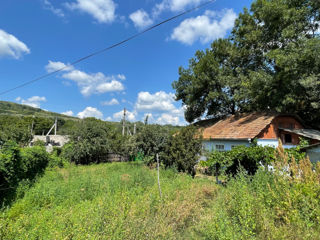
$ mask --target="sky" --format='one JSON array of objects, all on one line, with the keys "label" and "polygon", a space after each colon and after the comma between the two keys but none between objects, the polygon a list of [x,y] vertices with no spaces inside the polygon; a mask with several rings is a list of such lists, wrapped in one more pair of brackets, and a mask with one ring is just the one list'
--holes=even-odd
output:
[{"label": "sky", "polygon": [[91,53],[123,40],[155,24],[206,1],[200,0],[37,0],[31,1],[11,0],[2,0],[0,6],[0,93],[43,75],[64,67],[64,71],[1,96],[0,100],[10,101],[81,118],[92,117],[110,121],[119,121],[122,117],[124,108],[127,108],[127,120],[132,121],[143,121],[147,114],[151,123],[185,125],[182,101],[175,101],[172,82],[179,79],[178,70],[180,66],[187,68],[189,59],[193,57],[197,50],[206,50],[215,39],[227,37],[230,33],[236,18],[244,7],[250,8],[252,0],[217,0],[209,5],[158,27],[120,46],[86,60],[74,66],[67,66],[72,62]]}]

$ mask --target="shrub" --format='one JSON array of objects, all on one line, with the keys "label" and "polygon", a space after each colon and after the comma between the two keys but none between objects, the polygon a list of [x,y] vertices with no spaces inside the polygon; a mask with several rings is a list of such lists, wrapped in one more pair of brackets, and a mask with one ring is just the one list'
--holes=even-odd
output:
[{"label": "shrub", "polygon": [[103,121],[92,118],[88,118],[81,121],[71,136],[71,140],[72,145],[68,145],[68,147],[66,155],[68,156],[69,160],[78,164],[83,164],[98,163],[102,161],[105,157],[107,153],[111,150],[112,142],[112,136],[114,133],[114,129]]},{"label": "shrub", "polygon": [[136,138],[137,151],[141,153],[148,159],[148,163],[151,164],[155,161],[155,155],[158,153],[164,152],[163,151],[168,140],[170,135],[169,130],[165,128],[158,125],[145,125],[137,135]]},{"label": "shrub", "polygon": [[238,146],[234,148],[230,151],[223,152],[213,151],[208,154],[208,161],[202,161],[200,165],[208,167],[210,173],[218,176],[225,173],[228,175],[235,176],[238,171],[240,166],[246,170],[249,175],[253,175],[258,169],[261,164],[265,165],[269,164],[275,160],[275,149],[271,147],[267,147],[257,146],[254,145],[249,147],[243,146]]},{"label": "shrub", "polygon": [[195,173],[195,166],[198,161],[202,146],[201,139],[196,137],[195,138],[197,129],[193,126],[188,126],[179,131],[178,133],[170,137],[165,147],[165,149],[162,155],[163,162],[166,167],[172,167],[176,168],[180,172],[186,172],[194,177]]},{"label": "shrub", "polygon": [[19,180],[23,177],[22,159],[19,146],[15,142],[11,141],[7,141],[3,146],[0,152],[0,184],[2,188],[6,188],[11,187],[17,184]]},{"label": "shrub", "polygon": [[22,166],[24,174],[23,178],[33,179],[38,173],[42,173],[46,167],[49,161],[49,155],[46,151],[44,147],[36,146],[28,148],[22,148],[21,150],[22,162]]}]

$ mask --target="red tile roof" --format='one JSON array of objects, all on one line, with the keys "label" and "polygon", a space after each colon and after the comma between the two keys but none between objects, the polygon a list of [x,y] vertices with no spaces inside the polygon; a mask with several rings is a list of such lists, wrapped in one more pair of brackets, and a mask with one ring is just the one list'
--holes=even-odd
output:
[{"label": "red tile roof", "polygon": [[203,139],[250,139],[254,138],[271,123],[274,118],[278,116],[278,114],[254,113],[246,114],[233,115],[219,121],[215,123],[210,123],[210,121],[204,121],[203,124],[200,123],[196,125],[200,126],[203,130]]}]

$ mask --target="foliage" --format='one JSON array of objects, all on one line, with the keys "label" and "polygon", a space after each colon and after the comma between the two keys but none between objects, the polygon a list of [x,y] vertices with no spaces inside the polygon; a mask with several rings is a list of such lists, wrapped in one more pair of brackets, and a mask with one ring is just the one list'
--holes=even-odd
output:
[{"label": "foliage", "polygon": [[69,156],[69,160],[78,164],[85,164],[96,163],[100,162],[104,160],[107,154],[112,148],[112,137],[115,133],[114,128],[106,123],[100,120],[93,118],[86,118],[81,121],[75,129],[71,136],[71,141],[72,147],[67,150],[70,151],[66,154]]},{"label": "foliage", "polygon": [[23,146],[25,146],[29,143],[32,138],[32,136],[30,130],[30,125],[28,125],[28,121],[26,119],[11,117],[1,117],[0,120],[0,146],[4,144],[5,142],[9,141],[13,141],[18,143]]},{"label": "foliage", "polygon": [[46,151],[44,147],[38,146],[27,148],[23,148],[19,151],[21,151],[22,162],[23,174],[23,178],[33,179],[36,175],[43,172],[47,165],[49,161],[49,155]]},{"label": "foliage", "polygon": [[123,163],[103,164],[87,166],[70,166],[65,169],[47,170],[42,178],[9,208],[3,209],[0,215],[0,239],[40,239],[44,238],[57,239],[219,239],[319,239],[320,235],[319,221],[320,217],[320,165],[313,171],[307,159],[302,160],[297,166],[290,165],[290,171],[301,174],[287,175],[282,172],[283,166],[287,165],[286,160],[279,158],[279,169],[273,173],[260,169],[252,176],[242,172],[228,182],[225,187],[215,185],[211,179],[197,178],[193,179],[187,175],[178,173],[170,169],[160,171],[160,178],[163,196],[160,201],[158,190],[156,171],[135,163]]},{"label": "foliage", "polygon": [[265,166],[269,164],[275,160],[275,149],[271,147],[265,147],[253,145],[249,147],[243,146],[235,146],[232,150],[223,152],[213,151],[208,154],[208,160],[200,163],[203,167],[204,166],[208,167],[209,173],[219,176],[219,175],[224,174],[235,176],[239,170],[240,166],[250,175],[255,174],[261,164]]},{"label": "foliage", "polygon": [[14,142],[12,141],[7,141],[2,147],[0,153],[0,184],[1,188],[5,188],[12,187],[17,184],[24,174],[23,173],[23,163],[19,146]]},{"label": "foliage", "polygon": [[112,163],[87,166],[72,166],[66,169],[58,169],[47,171],[44,176],[31,189],[27,191],[23,199],[16,201],[11,208],[0,212],[0,239],[7,239],[107,239],[200,239],[193,229],[196,224],[206,212],[205,207],[218,188],[211,182],[200,179],[193,179],[189,176],[177,173],[170,169],[161,171],[160,179],[164,197],[160,200],[156,178],[156,171],[146,168],[143,164],[129,163]]},{"label": "foliage", "polygon": [[238,111],[242,112],[261,111],[271,111],[297,113],[304,119],[308,120],[311,125],[320,125],[320,83],[319,79],[320,73],[320,57],[318,53],[320,49],[319,25],[320,17],[320,1],[313,0],[309,1],[305,0],[257,0],[252,3],[250,11],[245,8],[236,20],[232,33],[228,39],[218,39],[213,42],[210,49],[196,52],[195,57],[190,60],[189,67],[185,69],[180,66],[179,73],[179,80],[173,83],[177,100],[182,100],[186,108],[185,114],[187,121],[191,122],[204,115],[215,117],[232,114]]},{"label": "foliage", "polygon": [[49,154],[46,152],[44,147],[37,146],[29,148],[20,148],[16,143],[12,141],[7,141],[2,147],[0,151],[0,192],[1,190],[0,199],[0,205],[4,203],[9,202],[15,193],[16,189],[19,185],[22,186],[20,182],[31,182],[39,175],[43,172],[47,165],[49,161]]},{"label": "foliage", "polygon": [[136,138],[137,151],[143,153],[145,157],[146,156],[151,157],[149,158],[154,159],[155,155],[158,153],[162,153],[170,135],[169,129],[166,128],[159,125],[146,125],[137,133]]},{"label": "foliage", "polygon": [[186,172],[190,174],[194,177],[195,173],[195,169],[194,168],[199,159],[199,155],[202,147],[201,138],[195,137],[197,132],[197,128],[193,126],[189,126],[182,129],[177,133],[169,138],[169,140],[166,145],[165,149],[161,157],[165,166],[168,167],[172,167],[176,168],[180,172]]}]

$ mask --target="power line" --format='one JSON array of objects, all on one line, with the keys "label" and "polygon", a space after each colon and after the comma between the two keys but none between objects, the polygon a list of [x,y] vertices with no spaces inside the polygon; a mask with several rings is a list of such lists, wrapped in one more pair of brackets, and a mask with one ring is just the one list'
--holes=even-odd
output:
[{"label": "power line", "polygon": [[112,49],[138,37],[139,36],[149,31],[175,19],[194,11],[212,3],[216,1],[217,0],[210,0],[206,2],[195,7],[185,11],[179,14],[167,19],[144,30],[135,34],[124,40],[105,48],[92,53],[73,62],[59,69],[49,73],[45,74],[34,79],[30,81],[28,81],[22,84],[7,90],[0,92],[0,96],[4,95],[17,89],[22,88],[33,83],[53,75],[79,63],[87,59]]}]

